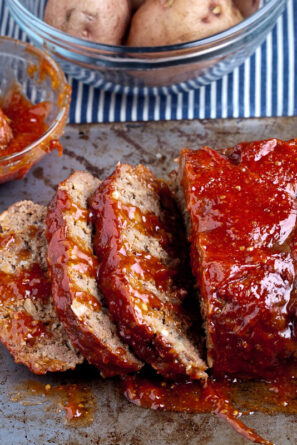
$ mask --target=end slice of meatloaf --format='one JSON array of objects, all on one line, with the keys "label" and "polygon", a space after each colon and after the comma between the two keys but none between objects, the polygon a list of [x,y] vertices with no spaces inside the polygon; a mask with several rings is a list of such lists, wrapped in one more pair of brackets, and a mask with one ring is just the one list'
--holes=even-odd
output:
[{"label": "end slice of meatloaf", "polygon": [[82,363],[83,357],[75,351],[63,326],[59,320],[54,308],[51,292],[51,286],[48,275],[46,258],[47,246],[45,235],[45,222],[46,208],[29,201],[25,201],[14,204],[0,216],[0,338],[13,356],[16,362],[24,364],[33,372],[37,374],[44,374],[48,372],[64,371],[75,368],[77,364]]},{"label": "end slice of meatloaf", "polygon": [[114,173],[101,184],[89,202],[94,217],[95,227],[94,247],[99,260],[98,283],[108,303],[109,310],[117,324],[120,336],[132,347],[137,356],[151,365],[161,374],[168,378],[178,378],[207,379],[206,365],[200,357],[199,351],[189,335],[190,321],[183,308],[183,299],[186,293],[180,285],[186,246],[182,225],[169,189],[163,181],[159,180],[146,168],[142,166],[136,167],[125,165],[118,165]]},{"label": "end slice of meatloaf", "polygon": [[196,150],[183,150],[180,156],[179,183],[183,192],[186,208],[189,213],[192,269],[200,289],[202,300],[202,313],[205,323],[209,364],[217,375],[232,374],[241,377],[266,377],[288,359],[297,358],[296,319],[296,287],[297,205],[296,197],[297,185],[297,141],[282,142],[274,139],[236,146],[233,150],[227,150],[228,157],[207,147]]},{"label": "end slice of meatloaf", "polygon": [[93,253],[92,240],[93,227],[87,207],[87,200],[99,185],[100,181],[88,173],[82,172],[76,172],[59,185],[57,193],[48,208],[47,221],[48,255],[48,261],[51,271],[53,294],[57,312],[67,331],[73,343],[90,363],[98,367],[104,377],[112,376],[137,371],[142,367],[142,363],[130,352],[126,344],[121,341],[117,333],[116,329],[107,312],[102,294],[97,290],[96,275],[98,264],[97,260]]}]

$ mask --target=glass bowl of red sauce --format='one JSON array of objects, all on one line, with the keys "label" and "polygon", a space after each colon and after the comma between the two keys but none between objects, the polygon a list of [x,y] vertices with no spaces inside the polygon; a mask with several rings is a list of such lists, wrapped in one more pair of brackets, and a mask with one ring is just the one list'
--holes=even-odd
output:
[{"label": "glass bowl of red sauce", "polygon": [[23,178],[34,164],[40,160],[48,153],[56,148],[62,155],[62,146],[58,141],[63,133],[68,117],[71,93],[71,88],[67,83],[63,72],[57,63],[46,53],[27,43],[6,37],[0,37],[0,183]]}]

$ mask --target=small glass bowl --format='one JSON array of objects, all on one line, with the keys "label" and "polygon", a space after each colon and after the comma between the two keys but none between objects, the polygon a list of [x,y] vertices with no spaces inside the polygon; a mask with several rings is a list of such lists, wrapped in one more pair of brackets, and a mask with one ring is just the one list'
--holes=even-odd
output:
[{"label": "small glass bowl", "polygon": [[31,144],[25,147],[22,151],[5,156],[0,156],[0,183],[11,180],[23,178],[32,166],[38,162],[44,155],[55,149],[60,147],[57,141],[63,133],[68,117],[71,93],[71,89],[67,83],[63,72],[56,62],[46,53],[38,49],[27,43],[6,37],[0,37],[0,97],[4,95],[16,82],[20,88],[22,93],[34,104],[44,101],[51,102],[51,109],[46,121],[48,128],[46,132],[37,140]]},{"label": "small glass bowl", "polygon": [[[9,10],[17,22],[35,44],[40,47],[44,46],[48,52],[56,58],[66,73],[77,79],[94,86],[105,86],[112,90],[114,86],[143,87],[157,87],[177,85],[183,82],[183,87],[194,88],[207,84],[222,77],[244,61],[263,41],[284,9],[287,0],[261,0],[261,7],[237,25],[225,31],[206,38],[182,44],[159,47],[148,47],[142,48],[105,45],[73,37],[43,22],[43,18],[46,0],[6,0]],[[235,0],[245,7],[249,0]],[[250,0],[251,4],[258,0]]]}]

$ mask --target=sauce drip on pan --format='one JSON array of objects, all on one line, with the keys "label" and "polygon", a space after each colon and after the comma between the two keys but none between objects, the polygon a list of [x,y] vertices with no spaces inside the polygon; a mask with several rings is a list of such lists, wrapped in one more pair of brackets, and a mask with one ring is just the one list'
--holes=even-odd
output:
[{"label": "sauce drip on pan", "polygon": [[18,402],[26,406],[52,403],[47,408],[56,410],[57,408],[60,410],[64,409],[66,421],[68,425],[77,426],[86,426],[91,424],[93,420],[93,414],[95,406],[94,398],[91,389],[87,386],[80,384],[72,384],[53,386],[49,384],[45,385],[37,381],[30,380],[23,383],[17,387],[15,392],[10,394],[10,399],[14,402]]},{"label": "sauce drip on pan", "polygon": [[156,410],[196,413],[213,413],[225,419],[239,434],[253,442],[268,445],[273,445],[269,441],[262,438],[244,424],[240,419],[242,412],[234,408],[230,398],[229,388],[226,382],[218,382],[210,380],[204,388],[199,382],[191,381],[183,383],[172,383],[159,378],[153,379],[134,375],[122,377],[122,387],[124,394],[129,401],[139,406]]},{"label": "sauce drip on pan", "polygon": [[282,413],[287,414],[297,414],[297,369],[296,364],[280,367],[275,373],[270,375],[269,380],[242,380],[232,379],[226,376],[221,379],[210,378],[204,387],[199,381],[175,382],[169,381],[147,371],[121,378],[121,388],[123,393],[129,401],[141,407],[155,410],[194,413],[213,413],[224,419],[240,434],[253,442],[263,444],[270,444],[272,443],[262,438],[244,424],[241,418],[259,412],[270,415]]},{"label": "sauce drip on pan", "polygon": [[[262,438],[244,424],[241,417],[258,412],[269,414],[285,413],[290,414],[297,414],[297,382],[295,378],[296,370],[286,371],[270,382],[260,381],[251,381],[233,382],[227,379],[223,380],[210,380],[207,386],[203,387],[199,382],[192,381],[175,383],[167,381],[161,377],[141,374],[123,377],[121,383],[122,390],[129,401],[141,407],[156,410],[195,413],[213,413],[224,419],[241,435],[253,442],[262,444],[271,445],[269,441]],[[52,402],[49,407],[56,410],[57,406],[64,410],[67,423],[73,426],[84,426],[91,423],[95,402],[90,386],[79,384],[57,385],[58,386],[45,385],[35,381],[27,381],[16,387],[15,393],[10,394],[10,400],[26,405],[46,404]]]}]

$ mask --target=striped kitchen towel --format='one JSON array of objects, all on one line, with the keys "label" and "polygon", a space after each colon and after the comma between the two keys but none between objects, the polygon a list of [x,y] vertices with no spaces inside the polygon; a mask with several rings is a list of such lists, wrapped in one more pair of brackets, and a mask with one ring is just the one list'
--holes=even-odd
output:
[{"label": "striped kitchen towel", "polygon": [[[156,89],[121,88],[109,89],[108,85],[101,89],[90,87],[70,78],[68,79],[73,89],[73,93],[69,119],[70,123],[112,122],[133,121],[218,118],[276,116],[288,116],[297,115],[297,60],[297,0],[288,0],[287,8],[266,40],[245,63],[221,79],[208,85],[195,90],[183,90],[182,86],[177,87],[163,88],[161,92]],[[3,0],[0,0],[0,33],[24,40],[27,38],[10,16]]]}]

